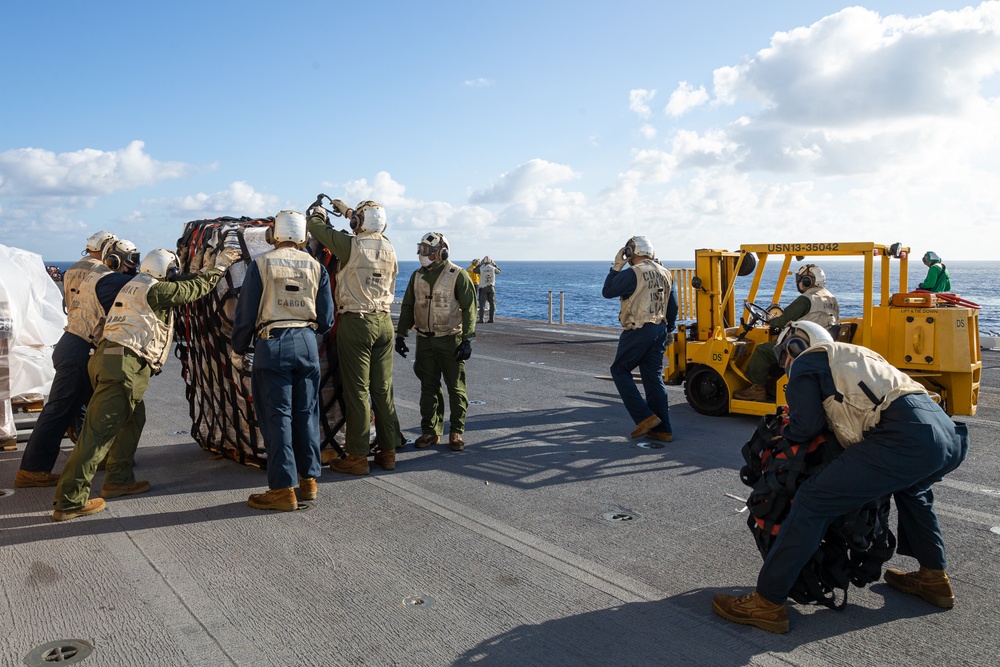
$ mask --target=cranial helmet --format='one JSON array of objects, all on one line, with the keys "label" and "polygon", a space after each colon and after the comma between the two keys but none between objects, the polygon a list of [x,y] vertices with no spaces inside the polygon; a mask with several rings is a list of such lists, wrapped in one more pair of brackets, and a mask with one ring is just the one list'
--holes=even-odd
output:
[{"label": "cranial helmet", "polygon": [[386,214],[384,208],[376,202],[372,201],[363,201],[357,205],[351,217],[350,225],[353,231],[357,234],[364,232],[369,232],[380,233],[386,229]]},{"label": "cranial helmet", "polygon": [[625,244],[625,255],[627,259],[633,256],[643,256],[655,258],[655,251],[649,240],[644,236],[634,236]]},{"label": "cranial helmet", "polygon": [[269,230],[268,240],[275,245],[284,242],[291,242],[301,246],[306,242],[306,218],[299,212],[288,210],[282,210],[275,217],[273,228]]},{"label": "cranial helmet", "polygon": [[101,230],[89,237],[85,249],[82,254],[85,255],[90,252],[103,252],[105,248],[108,244],[117,240],[117,236],[105,230]]},{"label": "cranial helmet", "polygon": [[805,264],[797,270],[795,275],[796,287],[800,293],[808,289],[815,287],[823,287],[826,281],[825,274],[821,268],[813,264]]},{"label": "cranial helmet", "polygon": [[147,253],[140,266],[140,273],[146,273],[159,280],[170,280],[176,276],[180,271],[178,258],[175,253],[165,249],[160,248]]},{"label": "cranial helmet", "polygon": [[941,259],[936,253],[932,251],[928,251],[923,256],[922,260],[925,265],[930,266],[936,263],[941,263]]},{"label": "cranial helmet", "polygon": [[418,244],[418,256],[429,256],[438,253],[438,260],[447,260],[449,255],[449,245],[447,240],[443,234],[439,232],[429,232],[422,237]]},{"label": "cranial helmet", "polygon": [[123,239],[117,239],[106,245],[102,253],[102,261],[110,270],[125,274],[139,265],[140,254],[135,245],[130,241]]},{"label": "cranial helmet", "polygon": [[833,342],[833,338],[825,328],[813,322],[799,321],[790,324],[782,331],[777,340],[773,350],[781,366],[785,366],[788,359],[795,359],[804,351],[814,345]]}]

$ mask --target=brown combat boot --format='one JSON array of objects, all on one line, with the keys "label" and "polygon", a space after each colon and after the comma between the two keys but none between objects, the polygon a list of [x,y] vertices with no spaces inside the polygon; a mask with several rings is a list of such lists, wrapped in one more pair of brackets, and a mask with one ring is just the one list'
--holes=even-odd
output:
[{"label": "brown combat boot", "polygon": [[662,442],[672,442],[672,433],[668,432],[663,432],[651,431],[645,435],[650,439]]},{"label": "brown combat boot", "polygon": [[13,485],[17,488],[44,487],[52,487],[57,485],[60,475],[46,472],[34,472],[18,469]]},{"label": "brown combat boot", "polygon": [[954,592],[948,576],[944,570],[933,570],[920,566],[919,570],[915,572],[905,573],[900,570],[891,568],[887,569],[884,574],[884,580],[892,587],[902,592],[916,595],[935,606],[948,609],[953,608],[955,601]]},{"label": "brown combat boot", "polygon": [[462,433],[452,432],[449,435],[449,446],[452,451],[464,451],[465,445]]},{"label": "brown combat boot", "polygon": [[300,478],[299,486],[296,490],[295,493],[297,500],[304,500],[309,501],[317,499],[318,489],[316,478]]},{"label": "brown combat boot", "polygon": [[733,397],[738,400],[753,401],[766,401],[768,397],[766,389],[763,385],[755,384],[750,384],[752,385],[742,390],[734,392]]},{"label": "brown combat boot", "polygon": [[418,437],[414,442],[415,448],[420,449],[438,444],[440,439],[438,435],[433,433],[425,433]]},{"label": "brown combat boot", "polygon": [[295,494],[295,489],[291,487],[287,488],[273,489],[261,494],[251,494],[248,499],[248,505],[252,508],[261,510],[294,511],[298,509],[298,505]]},{"label": "brown combat boot", "polygon": [[102,498],[109,499],[127,495],[133,495],[143,493],[149,491],[152,485],[147,481],[138,481],[132,484],[123,486],[115,486],[105,483],[100,494]]},{"label": "brown combat boot", "polygon": [[755,592],[741,597],[737,597],[721,594],[715,596],[713,600],[713,611],[724,619],[737,623],[749,625],[774,633],[782,634],[788,631],[789,624],[785,605],[773,603],[765,599]]},{"label": "brown combat boot", "polygon": [[378,450],[374,455],[374,462],[385,470],[394,470],[396,466],[396,454],[395,450],[387,451]]},{"label": "brown combat boot", "polygon": [[370,473],[369,463],[366,456],[358,456],[349,454],[346,459],[334,459],[330,464],[330,469],[335,472],[357,475],[366,475]]},{"label": "brown combat boot", "polygon": [[89,500],[85,506],[81,508],[62,510],[56,509],[52,515],[52,521],[64,521],[79,517],[98,513],[106,508],[106,504],[104,500],[100,498],[95,498]]},{"label": "brown combat boot", "polygon": [[633,440],[641,437],[646,434],[661,423],[661,419],[655,414],[639,422],[636,427],[631,433],[630,435]]}]

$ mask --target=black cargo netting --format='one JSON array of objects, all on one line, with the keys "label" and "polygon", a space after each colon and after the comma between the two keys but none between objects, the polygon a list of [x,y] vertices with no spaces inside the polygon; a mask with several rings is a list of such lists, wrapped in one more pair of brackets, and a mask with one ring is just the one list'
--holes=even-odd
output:
[{"label": "black cargo netting", "polygon": [[[192,423],[191,434],[202,448],[245,464],[266,467],[267,457],[253,406],[249,366],[253,355],[247,355],[246,369],[236,369],[230,358],[233,318],[247,266],[252,259],[272,248],[265,240],[266,229],[273,224],[273,218],[224,218],[188,222],[178,243],[178,254],[183,272],[199,272],[203,266],[212,266],[218,250],[226,246],[240,247],[244,259],[231,266],[211,295],[177,309],[175,321],[175,353],[182,363],[182,370]],[[324,460],[343,454],[344,406],[334,332],[317,339],[320,353],[320,406],[321,446],[324,451]],[[309,251],[329,270],[333,290],[337,262],[326,249],[314,245]]]}]

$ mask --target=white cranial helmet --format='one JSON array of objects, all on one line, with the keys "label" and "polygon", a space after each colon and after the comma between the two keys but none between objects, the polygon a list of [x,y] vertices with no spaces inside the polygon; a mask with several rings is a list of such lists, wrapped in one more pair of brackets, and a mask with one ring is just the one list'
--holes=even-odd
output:
[{"label": "white cranial helmet", "polygon": [[824,287],[826,280],[825,273],[821,268],[814,264],[806,264],[799,268],[795,273],[796,286],[799,292],[802,292],[813,287]]},{"label": "white cranial helmet", "polygon": [[118,272],[126,272],[139,264],[140,254],[137,248],[131,241],[123,239],[118,239],[106,245],[102,253],[102,260],[105,265],[112,270]]},{"label": "white cranial helmet", "polygon": [[418,256],[429,256],[438,253],[438,259],[445,260],[448,258],[448,252],[450,247],[446,238],[441,232],[429,232],[422,237],[418,244]]},{"label": "white cranial helmet", "polygon": [[175,253],[165,249],[159,248],[148,253],[141,263],[139,271],[150,275],[160,280],[170,280],[180,272],[179,261]]},{"label": "white cranial helmet", "polygon": [[368,232],[380,233],[384,231],[386,227],[386,214],[384,208],[376,202],[372,201],[363,201],[357,205],[352,216],[351,223],[353,231],[357,234]]},{"label": "white cranial helmet", "polygon": [[85,249],[82,254],[85,255],[90,252],[103,252],[107,245],[117,240],[117,235],[104,230],[101,230],[89,237]]},{"label": "white cranial helmet", "polygon": [[306,227],[306,218],[299,212],[288,210],[283,210],[276,214],[272,234],[275,244],[289,241],[299,245],[305,244],[307,234]]},{"label": "white cranial helmet", "polygon": [[817,323],[805,321],[791,322],[781,333],[777,339],[773,350],[781,366],[785,366],[787,360],[797,358],[803,351],[817,344],[834,342],[832,337],[828,331]]},{"label": "white cranial helmet", "polygon": [[655,258],[655,251],[650,241],[644,236],[633,236],[626,244],[626,258],[634,255]]}]

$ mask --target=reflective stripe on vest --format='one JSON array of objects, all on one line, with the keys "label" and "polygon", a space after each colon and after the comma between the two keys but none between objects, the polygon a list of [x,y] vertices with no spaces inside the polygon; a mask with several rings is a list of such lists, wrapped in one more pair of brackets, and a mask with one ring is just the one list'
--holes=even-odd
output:
[{"label": "reflective stripe on vest", "polygon": [[72,294],[66,291],[67,315],[67,324],[65,330],[95,345],[100,340],[105,318],[105,311],[98,298],[96,292],[97,283],[103,278],[113,273],[110,269],[99,263],[84,274],[82,281],[76,283],[72,290]]},{"label": "reflective stripe on vest", "polygon": [[658,323],[665,320],[667,302],[672,288],[672,275],[669,271],[653,260],[648,259],[629,267],[636,273],[637,287],[630,296],[621,300],[619,320],[626,329],[636,329],[651,323]]},{"label": "reflective stripe on vest", "polygon": [[419,333],[432,333],[436,335],[453,335],[462,332],[462,312],[454,292],[459,273],[463,269],[450,262],[446,262],[432,288],[419,272],[414,279],[414,325]]},{"label": "reflective stripe on vest", "polygon": [[351,238],[352,247],[349,261],[338,271],[335,292],[337,311],[358,313],[381,312],[389,312],[393,300],[396,276],[399,271],[393,246],[379,233],[370,232]]},{"label": "reflective stripe on vest", "polygon": [[173,333],[173,309],[168,310],[168,320],[165,324],[158,318],[148,302],[148,290],[159,281],[148,274],[140,273],[122,288],[109,312],[105,324],[103,337],[130,349],[149,363],[153,372],[158,372],[166,361]]},{"label": "reflective stripe on vest", "polygon": [[827,422],[842,447],[860,442],[870,430],[878,424],[883,410],[899,397],[912,394],[927,394],[927,390],[920,384],[888,363],[885,359],[870,349],[850,344],[833,342],[816,345],[806,349],[803,354],[824,351],[828,356],[833,380],[838,394],[825,398],[823,405]]},{"label": "reflective stripe on vest", "polygon": [[295,328],[310,327],[316,330],[316,300],[321,274],[320,264],[308,254],[295,248],[288,247],[273,250],[255,259],[262,283],[262,292],[256,322],[256,332],[259,339],[269,339],[271,330],[277,328]]}]

